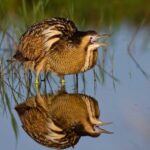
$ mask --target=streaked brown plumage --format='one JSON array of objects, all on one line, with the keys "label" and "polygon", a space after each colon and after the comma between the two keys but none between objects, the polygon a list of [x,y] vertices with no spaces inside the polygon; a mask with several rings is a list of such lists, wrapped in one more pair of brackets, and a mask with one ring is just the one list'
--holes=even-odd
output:
[{"label": "streaked brown plumage", "polygon": [[79,31],[73,22],[67,19],[61,18],[54,18],[45,20],[31,26],[22,36],[18,45],[16,53],[13,57],[24,63],[27,68],[35,70],[38,76],[41,71],[46,72],[50,71],[55,73],[62,77],[67,74],[73,74],[86,71],[92,68],[96,64],[97,58],[97,48],[103,46],[107,45],[104,43],[97,43],[97,39],[104,36],[99,35],[94,31],[84,31],[86,32]]},{"label": "streaked brown plumage", "polygon": [[55,95],[45,95],[41,96],[38,92],[37,96],[29,98],[23,103],[16,106],[16,109],[20,117],[24,129],[34,140],[43,145],[54,148],[63,149],[77,144],[81,136],[89,136],[96,137],[103,133],[108,133],[106,134],[112,133],[97,127],[97,126],[105,124],[98,120],[100,114],[98,104],[96,100],[89,96],[81,94],[68,94],[63,92]]}]

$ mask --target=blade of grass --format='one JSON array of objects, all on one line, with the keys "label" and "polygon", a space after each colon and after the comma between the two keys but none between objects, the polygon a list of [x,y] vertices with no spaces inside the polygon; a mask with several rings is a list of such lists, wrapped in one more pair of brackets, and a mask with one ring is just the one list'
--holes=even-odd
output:
[{"label": "blade of grass", "polygon": [[11,119],[11,123],[15,136],[17,140],[18,138],[18,126],[14,116],[11,109],[11,106],[8,94],[6,93],[8,92],[3,93],[5,94],[5,98],[7,106]]},{"label": "blade of grass", "polygon": [[17,140],[18,138],[19,130],[18,129],[18,125],[16,120],[13,114],[13,113],[10,114],[11,118],[11,123],[15,136]]},{"label": "blade of grass", "polygon": [[3,62],[1,59],[1,64],[0,77],[0,83],[1,87],[0,85],[1,90],[1,94],[3,107],[5,112],[6,112],[6,106],[5,101],[4,90],[5,92],[4,83],[4,73],[3,66]]}]

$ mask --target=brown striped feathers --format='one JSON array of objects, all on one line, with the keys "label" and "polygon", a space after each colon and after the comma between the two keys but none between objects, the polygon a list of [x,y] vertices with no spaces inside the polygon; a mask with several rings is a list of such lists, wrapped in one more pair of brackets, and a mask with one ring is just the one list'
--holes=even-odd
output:
[{"label": "brown striped feathers", "polygon": [[78,143],[81,136],[88,136],[97,137],[103,133],[110,134],[111,132],[104,130],[100,126],[108,123],[101,122],[99,118],[100,115],[98,103],[95,99],[89,96],[81,94],[68,94],[65,92],[60,92],[62,93],[47,95],[41,95],[39,93],[34,97],[29,98],[23,103],[16,106],[17,111],[21,120],[23,128],[29,136],[39,143],[46,146],[55,148],[62,149],[73,146]]},{"label": "brown striped feathers", "polygon": [[92,68],[96,64],[97,60],[97,49],[102,46],[106,46],[106,44],[101,42],[100,44],[97,40],[101,37],[94,31],[79,31],[73,22],[67,19],[61,18],[54,18],[45,20],[31,26],[27,30],[22,36],[18,45],[16,53],[14,56],[17,60],[22,61],[26,67],[30,69],[30,64],[34,64],[34,69],[38,75],[41,71],[46,72],[51,71],[57,74],[62,76],[68,74],[73,74],[86,71]]}]

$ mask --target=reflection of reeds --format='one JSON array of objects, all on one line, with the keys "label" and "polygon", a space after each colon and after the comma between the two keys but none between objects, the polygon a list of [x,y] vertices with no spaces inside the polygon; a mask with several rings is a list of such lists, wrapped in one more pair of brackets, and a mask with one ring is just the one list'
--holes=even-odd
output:
[{"label": "reflection of reeds", "polygon": [[133,52],[132,48],[134,44],[136,37],[136,36],[140,30],[142,26],[143,26],[146,21],[145,19],[147,18],[143,18],[142,22],[139,24],[132,36],[128,46],[128,53],[131,59],[132,59],[136,66],[141,72],[145,77],[145,78],[150,79],[150,75],[145,71],[139,63],[138,61],[134,56],[132,50]]},{"label": "reflection of reeds", "polygon": [[[11,99],[9,98],[11,98],[8,91],[6,87],[10,86],[9,85],[5,80],[6,80],[5,76],[3,75],[5,75],[3,63],[1,61],[0,68],[0,99],[3,106],[5,112],[8,110],[10,116],[11,122],[12,127],[15,134],[16,138],[18,137],[18,128],[17,123],[12,110]],[[12,94],[14,97],[14,93],[12,89]],[[17,102],[15,98],[14,100]]]}]

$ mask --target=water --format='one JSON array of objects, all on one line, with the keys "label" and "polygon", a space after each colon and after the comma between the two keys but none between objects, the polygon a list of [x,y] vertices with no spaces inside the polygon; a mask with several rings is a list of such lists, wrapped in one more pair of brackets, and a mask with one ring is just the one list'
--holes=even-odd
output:
[{"label": "water", "polygon": [[[150,103],[149,99],[150,95],[150,82],[143,75],[129,56],[128,53],[128,46],[130,42],[135,31],[135,27],[133,27],[123,24],[114,32],[111,38],[110,43],[108,50],[105,68],[109,73],[112,69],[112,63],[115,77],[119,78],[119,82],[115,82],[105,73],[105,83],[97,83],[96,92],[94,89],[94,84],[92,71],[88,71],[85,75],[86,79],[86,87],[84,90],[81,78],[79,78],[79,88],[78,90],[80,94],[85,90],[86,94],[91,96],[98,100],[101,112],[101,120],[106,121],[110,121],[114,122],[110,125],[102,127],[107,130],[115,133],[111,135],[104,134],[97,138],[83,137],[75,147],[76,150],[83,149],[91,150],[92,149],[97,150],[101,149],[130,150],[148,150],[150,146]],[[0,119],[1,119],[0,138],[0,145],[1,149],[14,149],[23,150],[30,149],[34,150],[50,149],[40,145],[35,142],[25,133],[21,127],[21,123],[18,116],[14,110],[15,104],[12,97],[11,103],[12,102],[11,106],[12,110],[15,114],[19,128],[19,135],[17,143],[11,126],[9,114],[5,115],[1,112]],[[150,54],[150,44],[147,42],[148,40],[149,31],[146,27],[142,27],[139,31],[136,36],[132,46],[132,51],[134,56],[138,61],[138,62],[147,73],[150,74],[149,62]],[[67,91],[71,94],[74,90],[72,76],[67,76]],[[102,52],[100,48],[99,58],[101,58]],[[57,87],[53,82],[54,92]],[[47,90],[50,92],[50,89]],[[57,83],[58,81],[56,77]]]}]

